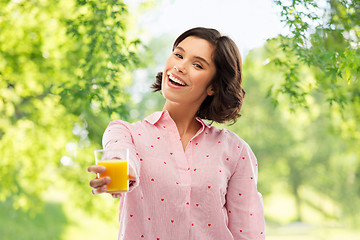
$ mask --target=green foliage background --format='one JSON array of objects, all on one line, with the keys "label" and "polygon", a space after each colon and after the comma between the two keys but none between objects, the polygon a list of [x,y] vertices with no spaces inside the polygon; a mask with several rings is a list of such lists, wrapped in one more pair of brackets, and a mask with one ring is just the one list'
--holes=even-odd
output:
[{"label": "green foliage background", "polygon": [[[160,110],[163,102],[161,95],[148,92],[137,102],[131,101],[131,94],[137,81],[135,71],[145,71],[149,87],[157,71],[151,62],[162,64],[170,52],[174,36],[164,36],[152,40],[146,47],[137,37],[138,33],[132,26],[135,17],[129,14],[128,6],[121,1],[102,0],[34,0],[29,1],[0,1],[0,175],[0,216],[0,232],[5,239],[70,239],[76,239],[71,226],[87,229],[89,239],[94,236],[89,229],[92,224],[116,230],[117,201],[107,197],[91,195],[88,183],[93,176],[85,169],[94,162],[92,151],[101,147],[101,136],[109,121],[118,118],[133,121],[143,118],[154,110]],[[264,197],[270,239],[274,226],[294,221],[351,226],[358,227],[360,220],[360,159],[359,141],[360,112],[359,1],[328,0],[325,9],[318,6],[316,1],[306,0],[282,1],[273,1],[290,30],[290,35],[282,35],[268,40],[264,47],[250,51],[244,62],[244,85],[247,93],[241,119],[233,126],[218,126],[230,128],[250,144],[258,158],[260,167],[259,188]],[[139,8],[151,8],[153,1],[145,1]],[[291,201],[291,208],[277,207]],[[24,231],[23,225],[27,225],[32,230]],[[42,225],[57,226],[40,229]],[[10,228],[2,223],[11,221]],[[104,223],[104,219],[116,224]],[[321,235],[331,240],[330,235]]]},{"label": "green foliage background", "polygon": [[[125,91],[131,82],[131,73],[140,63],[138,56],[143,49],[139,39],[132,37],[128,30],[130,17],[126,5],[120,1],[49,1],[0,1],[0,8],[0,125],[0,150],[1,154],[0,169],[3,180],[0,184],[0,201],[11,200],[15,209],[36,211],[41,209],[43,195],[52,187],[61,187],[69,191],[75,202],[81,203],[82,208],[91,210],[93,203],[89,197],[81,198],[89,193],[88,177],[84,177],[86,168],[93,162],[92,149],[101,148],[101,135],[111,118],[128,118],[127,104],[130,95]],[[61,160],[69,160],[64,164]]]},{"label": "green foliage background", "polygon": [[[287,160],[290,171],[288,180],[299,205],[304,200],[314,208],[322,209],[321,203],[317,207],[310,199],[301,199],[299,192],[302,186],[307,185],[316,191],[323,194],[323,198],[329,198],[342,209],[334,215],[338,218],[350,220],[349,224],[356,225],[360,222],[360,215],[353,209],[360,209],[359,192],[360,163],[359,159],[360,153],[358,146],[360,142],[360,38],[360,1],[331,0],[324,2],[309,0],[298,0],[290,1],[274,0],[275,4],[280,7],[280,14],[290,31],[288,35],[269,40],[266,46],[266,60],[270,63],[264,68],[268,71],[274,70],[282,73],[280,80],[272,83],[268,89],[268,95],[276,105],[287,105],[290,111],[294,112],[292,119],[302,120],[296,124],[292,124],[291,134],[300,130],[302,135],[293,146],[300,151],[292,151],[293,160],[290,155]],[[300,211],[298,211],[298,219],[301,220]]]}]

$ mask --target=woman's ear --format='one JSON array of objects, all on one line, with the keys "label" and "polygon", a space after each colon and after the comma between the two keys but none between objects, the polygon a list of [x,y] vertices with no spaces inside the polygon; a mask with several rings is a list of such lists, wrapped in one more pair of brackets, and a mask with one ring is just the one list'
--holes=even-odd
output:
[{"label": "woman's ear", "polygon": [[209,86],[207,89],[207,95],[211,96],[214,95],[215,91],[214,93],[214,90],[212,86]]}]

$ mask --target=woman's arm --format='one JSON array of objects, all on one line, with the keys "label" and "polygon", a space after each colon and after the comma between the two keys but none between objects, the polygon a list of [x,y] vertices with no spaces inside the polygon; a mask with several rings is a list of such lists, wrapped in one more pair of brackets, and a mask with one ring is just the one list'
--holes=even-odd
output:
[{"label": "woman's arm", "polygon": [[250,147],[246,144],[245,144],[239,157],[235,171],[229,181],[228,185],[228,189],[226,197],[226,205],[228,216],[228,226],[233,235],[235,240],[252,240],[265,239],[265,226],[263,204],[261,193],[258,193],[257,186],[257,160]]},{"label": "woman's arm", "polygon": [[119,148],[129,148],[129,162],[128,162],[131,173],[135,179],[133,179],[129,187],[129,192],[130,192],[139,185],[140,167],[140,162],[138,158],[134,144],[133,138],[127,122],[119,120],[115,120],[110,123],[104,132],[102,142],[104,150],[115,150]]}]

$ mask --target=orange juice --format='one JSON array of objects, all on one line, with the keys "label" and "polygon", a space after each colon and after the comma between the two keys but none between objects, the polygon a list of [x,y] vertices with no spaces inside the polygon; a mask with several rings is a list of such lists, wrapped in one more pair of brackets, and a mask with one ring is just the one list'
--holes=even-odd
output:
[{"label": "orange juice", "polygon": [[111,178],[111,182],[107,185],[108,187],[108,191],[106,192],[111,192],[128,191],[128,175],[127,171],[128,167],[126,161],[112,160],[102,160],[97,162],[97,164],[106,167],[106,171],[103,173],[99,173],[100,177],[104,177],[107,176]]}]

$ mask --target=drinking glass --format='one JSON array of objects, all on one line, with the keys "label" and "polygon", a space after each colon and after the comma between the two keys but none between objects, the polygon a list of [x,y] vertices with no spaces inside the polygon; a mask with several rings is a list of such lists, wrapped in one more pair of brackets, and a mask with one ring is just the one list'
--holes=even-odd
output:
[{"label": "drinking glass", "polygon": [[101,177],[110,177],[111,181],[108,185],[107,183],[108,188],[107,192],[110,193],[127,192],[129,189],[129,168],[128,164],[129,154],[129,149],[125,148],[122,148],[114,150],[104,150],[102,149],[94,151],[95,157],[96,165],[101,165],[105,167],[107,171],[98,174],[98,178]]}]

